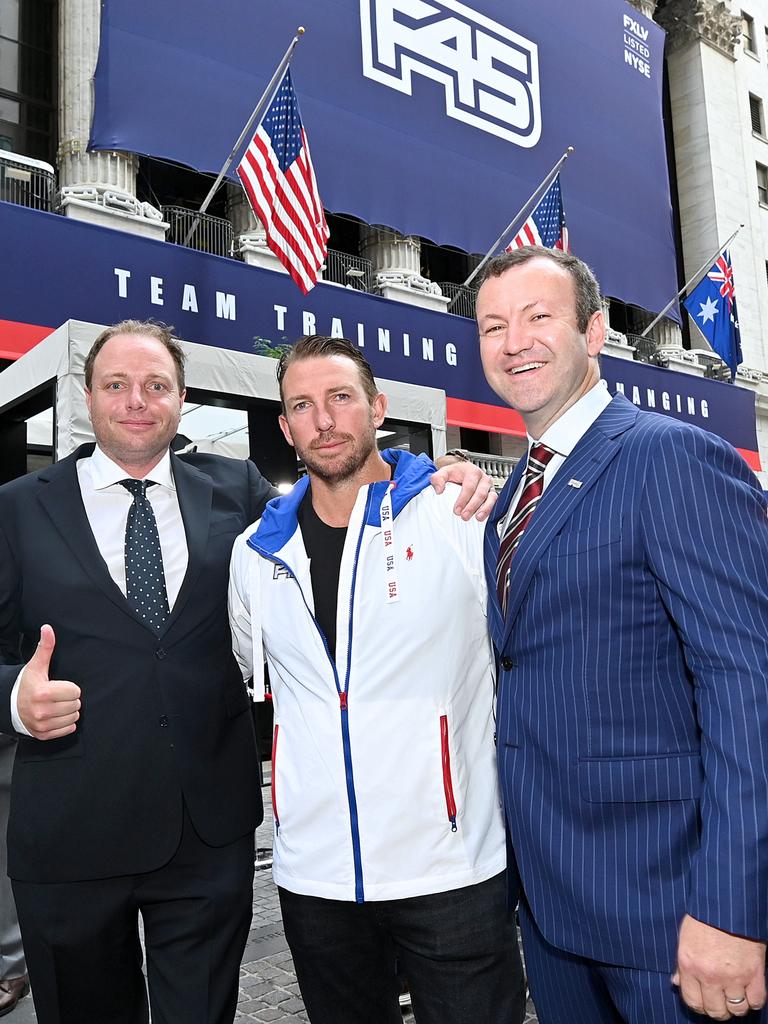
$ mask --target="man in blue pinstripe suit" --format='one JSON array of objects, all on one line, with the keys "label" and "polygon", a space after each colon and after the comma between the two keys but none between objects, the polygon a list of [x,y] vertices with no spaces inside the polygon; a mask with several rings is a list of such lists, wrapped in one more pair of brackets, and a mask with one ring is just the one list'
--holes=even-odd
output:
[{"label": "man in blue pinstripe suit", "polygon": [[[487,530],[485,556],[490,595],[489,621],[499,658],[498,755],[507,820],[520,878],[520,909],[532,992],[542,1024],[670,1024],[699,1018],[765,1020],[765,942],[768,937],[768,532],[765,497],[742,458],[720,438],[668,417],[640,411],[621,395],[611,398],[601,381],[597,359],[606,333],[598,285],[586,265],[566,253],[538,248],[505,253],[489,262],[477,300],[481,354],[488,382],[524,419],[530,441],[543,443],[543,494],[523,461],[502,494]],[[497,575],[500,539],[511,524],[517,535],[508,573]],[[519,496],[534,510],[520,535]]]}]

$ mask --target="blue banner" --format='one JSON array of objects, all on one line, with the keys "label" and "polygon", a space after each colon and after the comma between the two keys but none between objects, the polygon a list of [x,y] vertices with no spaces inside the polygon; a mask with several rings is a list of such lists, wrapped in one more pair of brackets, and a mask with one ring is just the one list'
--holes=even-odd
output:
[{"label": "blue banner", "polygon": [[[476,324],[471,320],[384,299],[345,287],[321,282],[304,298],[286,274],[255,268],[236,261],[0,202],[0,351],[12,349],[13,338],[40,338],[70,318],[105,325],[126,318],[155,318],[174,325],[183,340],[274,357],[304,333],[345,336],[360,346],[378,377],[444,389],[447,396],[447,419],[457,425],[521,434],[525,432],[520,417],[502,403],[485,381],[480,362]],[[634,404],[699,425],[728,439],[758,470],[754,393],[742,388],[623,359],[603,357],[601,370],[612,391],[621,390]]]},{"label": "blue banner", "polygon": [[661,104],[664,32],[623,0],[544,0],[514,4],[503,0],[291,0],[218,0],[104,0],[91,146],[121,149],[166,158],[215,174],[219,170],[298,25],[308,28],[293,57],[292,72],[325,208],[473,252],[484,253],[569,144],[576,150],[562,173],[562,193],[573,251],[593,266],[606,294],[657,312],[676,291],[677,284]]}]

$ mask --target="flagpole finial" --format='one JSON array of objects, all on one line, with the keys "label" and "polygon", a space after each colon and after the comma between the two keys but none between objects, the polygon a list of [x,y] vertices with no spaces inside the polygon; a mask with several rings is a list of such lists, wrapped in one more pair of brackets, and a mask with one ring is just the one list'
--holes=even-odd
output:
[{"label": "flagpole finial", "polygon": [[305,27],[301,26],[300,25],[297,29],[297,36],[302,36],[306,31]]}]

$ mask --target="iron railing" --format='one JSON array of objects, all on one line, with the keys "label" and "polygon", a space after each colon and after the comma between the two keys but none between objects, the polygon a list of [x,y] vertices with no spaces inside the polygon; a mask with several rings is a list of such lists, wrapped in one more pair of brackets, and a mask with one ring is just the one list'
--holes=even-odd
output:
[{"label": "iron railing", "polygon": [[49,212],[53,209],[53,199],[55,188],[55,173],[53,167],[49,164],[7,151],[0,151],[0,200]]},{"label": "iron railing", "polygon": [[476,292],[473,288],[451,282],[439,282],[443,295],[452,299],[448,311],[453,314],[471,319],[475,319],[475,308]]},{"label": "iron railing", "polygon": [[[215,255],[229,257],[232,253],[233,233],[232,224],[226,219],[207,214],[200,214],[195,211],[176,206],[162,206],[163,218],[169,225],[166,241],[181,245],[187,244],[191,248]],[[185,241],[193,224],[195,228],[189,242]]]},{"label": "iron railing", "polygon": [[356,290],[371,292],[373,284],[373,270],[371,260],[334,250],[328,250],[322,276],[323,280],[343,285]]},{"label": "iron railing", "polygon": [[638,334],[626,333],[627,344],[635,349],[634,359],[641,362],[659,365],[659,358],[658,351],[661,347],[657,339],[651,336],[643,336]]}]

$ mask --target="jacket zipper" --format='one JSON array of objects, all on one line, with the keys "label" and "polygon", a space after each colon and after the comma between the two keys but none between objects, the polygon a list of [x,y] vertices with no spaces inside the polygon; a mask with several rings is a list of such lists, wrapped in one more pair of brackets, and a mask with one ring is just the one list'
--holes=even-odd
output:
[{"label": "jacket zipper", "polygon": [[448,729],[448,715],[441,715],[440,720],[442,767],[443,782],[447,813],[451,826],[451,831],[456,833],[457,829],[456,817],[457,813],[452,781]]},{"label": "jacket zipper", "polygon": [[[352,634],[352,618],[357,568],[364,530],[371,504],[372,488],[369,487],[366,505],[356,548],[350,597],[349,630],[347,656],[347,673],[344,689],[340,685],[336,664],[330,653],[327,640],[317,620],[311,611],[294,571],[285,561],[263,548],[257,546],[253,548],[262,556],[286,569],[297,584],[304,603],[320,636],[332,669],[339,700],[346,787],[349,808],[355,878],[355,900],[359,903],[364,902],[364,890],[359,823],[353,772],[348,714],[348,692],[350,677]],[[273,781],[275,775],[273,762]]]},{"label": "jacket zipper", "polygon": [[344,689],[342,690],[336,676],[339,693],[342,737],[352,838],[354,868],[355,872],[355,899],[357,903],[365,902],[358,814],[354,784],[348,712],[348,696],[350,680],[353,627],[354,598],[358,565],[363,536],[371,505],[373,488],[369,485],[367,498],[355,552],[350,593],[348,622],[347,667]]},{"label": "jacket zipper", "polygon": [[277,806],[276,791],[277,757],[277,753],[279,730],[279,725],[275,724],[274,729],[272,752],[271,794],[273,816],[276,834],[279,834],[280,824]]}]

